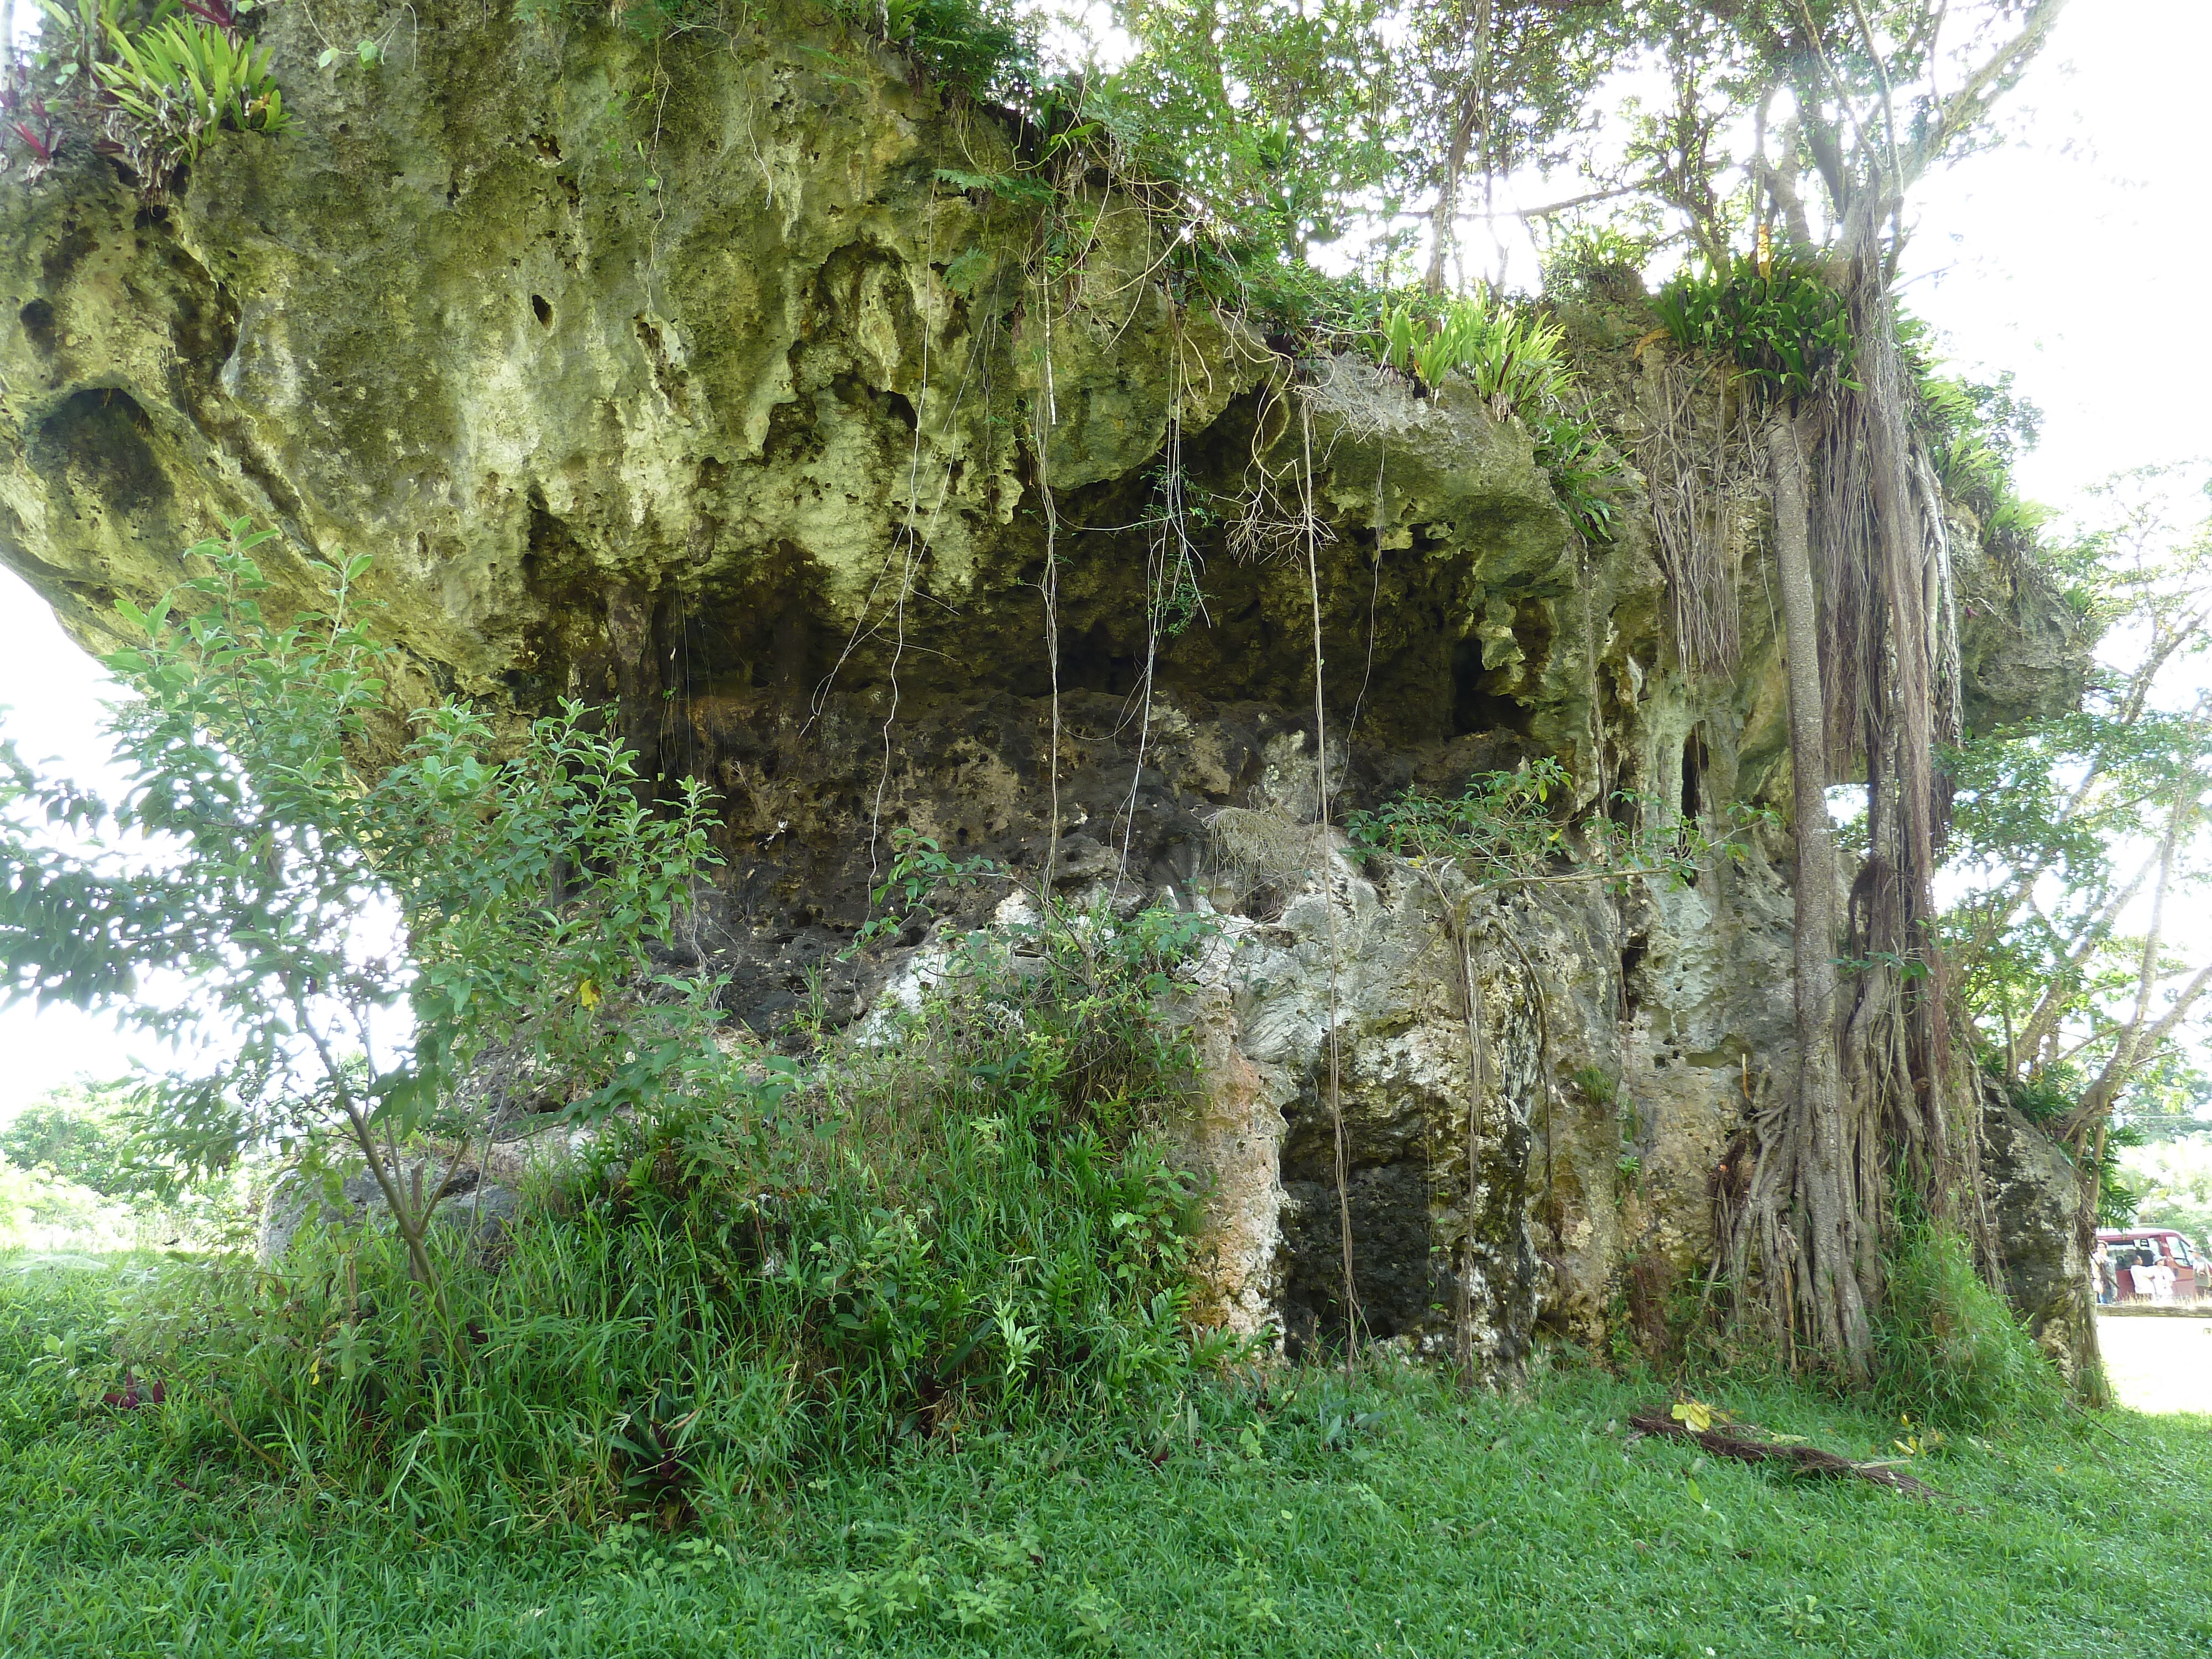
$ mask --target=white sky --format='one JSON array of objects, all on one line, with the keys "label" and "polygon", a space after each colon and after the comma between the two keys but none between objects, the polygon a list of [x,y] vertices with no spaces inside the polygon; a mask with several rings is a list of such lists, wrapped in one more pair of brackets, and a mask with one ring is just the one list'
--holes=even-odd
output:
[{"label": "white sky", "polygon": [[[2212,266],[2204,164],[2204,66],[2212,61],[2212,0],[2074,0],[2046,52],[2009,106],[2018,141],[1929,182],[1919,194],[1923,231],[1911,251],[1910,305],[1946,335],[1960,367],[1988,374],[2008,368],[2046,416],[2041,446],[2019,468],[2023,494],[2065,509],[2081,489],[2124,467],[2212,455],[2203,387],[2212,384],[2212,335],[2200,314],[2204,270]],[[0,727],[29,758],[52,757],[80,777],[99,766],[106,752],[95,732],[103,680],[18,577],[0,572]],[[112,1026],[70,1011],[0,1010],[0,1120],[70,1078],[118,1075],[132,1056]]]}]

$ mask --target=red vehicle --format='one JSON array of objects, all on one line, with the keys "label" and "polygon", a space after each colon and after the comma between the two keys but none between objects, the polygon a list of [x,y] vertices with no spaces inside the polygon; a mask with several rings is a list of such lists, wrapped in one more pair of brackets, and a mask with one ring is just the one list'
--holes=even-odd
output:
[{"label": "red vehicle", "polygon": [[2124,1302],[2169,1298],[2156,1296],[2167,1269],[2172,1274],[2170,1300],[2185,1304],[2212,1295],[2212,1264],[2179,1233],[2170,1229],[2149,1228],[2133,1230],[2100,1230],[2095,1234],[2110,1273],[2098,1273],[2100,1300]]}]

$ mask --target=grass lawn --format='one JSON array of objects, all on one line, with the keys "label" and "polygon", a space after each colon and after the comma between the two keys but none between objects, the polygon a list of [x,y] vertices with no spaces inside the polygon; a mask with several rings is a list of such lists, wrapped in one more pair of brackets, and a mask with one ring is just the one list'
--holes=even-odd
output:
[{"label": "grass lawn", "polygon": [[[163,1433],[160,1407],[82,1413],[35,1358],[46,1335],[95,1318],[113,1289],[108,1272],[0,1265],[0,1652],[10,1656],[662,1656],[834,1653],[1712,1656],[1729,1655],[2159,1656],[2212,1654],[2212,1428],[2205,1418],[2108,1416],[1950,1443],[1914,1467],[1948,1501],[1915,1502],[1862,1483],[1813,1482],[1703,1460],[1684,1445],[1626,1437],[1627,1412],[1668,1398],[1664,1384],[1554,1366],[1516,1397],[1461,1400],[1414,1374],[1345,1384],[1315,1371],[1279,1375],[1258,1428],[1184,1432],[1159,1462],[1106,1424],[930,1447],[884,1469],[822,1477],[787,1501],[672,1539],[649,1530],[599,1538],[556,1525],[524,1536],[431,1540],[374,1509],[270,1484],[258,1465],[182,1455]],[[1872,1455],[1896,1425],[1795,1387],[1717,1381],[1698,1390],[1739,1416],[1852,1455]]]}]

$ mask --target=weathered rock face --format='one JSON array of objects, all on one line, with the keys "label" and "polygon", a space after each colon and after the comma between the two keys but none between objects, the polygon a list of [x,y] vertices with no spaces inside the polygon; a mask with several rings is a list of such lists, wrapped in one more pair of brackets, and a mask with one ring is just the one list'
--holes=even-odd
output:
[{"label": "weathered rock face", "polygon": [[[0,340],[0,550],[89,645],[109,641],[115,599],[148,600],[185,574],[179,550],[237,516],[283,530],[267,562],[284,601],[315,597],[310,556],[374,553],[369,592],[409,664],[403,696],[459,695],[524,716],[564,696],[611,703],[653,772],[704,777],[721,795],[726,874],[704,932],[736,1018],[772,1037],[804,1001],[856,1019],[892,963],[840,961],[896,824],[1054,877],[1064,890],[1212,908],[1225,918],[1188,998],[1209,1090],[1181,1133],[1213,1182],[1212,1313],[1305,1340],[1345,1322],[1331,1077],[1341,1108],[1355,1291],[1368,1331],[1425,1341],[1449,1328],[1462,1277],[1488,1362],[1509,1370],[1542,1325],[1595,1342],[1626,1320],[1647,1331],[1707,1248],[1713,1166],[1743,1113],[1791,1071],[1786,839],[1769,830],[1684,889],[1617,896],[1590,886],[1486,896],[1321,848],[1316,817],[1316,654],[1337,811],[1546,754],[1560,758],[1586,811],[1628,789],[1694,815],[1786,795],[1784,711],[1765,605],[1747,599],[1743,665],[1733,681],[1692,680],[1675,665],[1646,525],[1631,510],[1614,544],[1586,549],[1573,536],[1522,430],[1453,393],[1428,400],[1348,361],[1299,365],[1157,280],[1168,256],[1139,206],[1101,185],[1054,220],[960,181],[1008,173],[1018,138],[993,116],[920,90],[900,60],[829,27],[645,46],[605,30],[550,31],[464,0],[424,0],[418,56],[369,74],[317,72],[305,13],[280,8],[268,25],[298,136],[222,137],[158,210],[88,155],[0,200],[0,287],[19,324]],[[2067,681],[2063,629],[2021,658],[2039,613],[2009,578],[1987,572],[1969,647],[2008,711]],[[1577,325],[1632,420],[1634,329]],[[1481,1010],[1472,1043],[1445,906],[1468,912]]]},{"label": "weathered rock face", "polygon": [[2075,1382],[2084,1358],[2095,1352],[2089,1256],[2078,1229],[2084,1176],[2063,1149],[2010,1105],[1986,1100],[1984,1108],[1984,1163],[2008,1288],[2017,1310],[2070,1385]]}]

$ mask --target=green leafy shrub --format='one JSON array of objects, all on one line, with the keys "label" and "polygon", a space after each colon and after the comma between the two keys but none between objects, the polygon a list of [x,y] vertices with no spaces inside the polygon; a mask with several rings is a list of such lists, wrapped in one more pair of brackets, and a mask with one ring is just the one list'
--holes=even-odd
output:
[{"label": "green leafy shrub", "polygon": [[1625,477],[1619,455],[1595,422],[1563,411],[1537,416],[1530,423],[1535,440],[1535,460],[1547,475],[1558,501],[1580,533],[1591,544],[1610,543],[1614,538],[1620,511],[1614,497]]},{"label": "green leafy shrub", "polygon": [[9,1159],[0,1163],[0,1249],[18,1249],[113,1251],[131,1249],[137,1241],[136,1220],[129,1206],[108,1198],[91,1188],[56,1175],[50,1166],[24,1167]]},{"label": "green leafy shrub", "polygon": [[836,0],[838,12],[906,52],[933,80],[980,97],[1006,100],[1038,75],[1033,25],[1007,0]]},{"label": "green leafy shrub", "polygon": [[[402,1178],[424,1136],[439,1136],[442,1157],[493,1138],[507,1103],[463,1085],[498,1059],[583,1121],[663,1091],[703,1052],[712,986],[659,979],[650,947],[667,944],[710,854],[705,792],[688,785],[665,810],[641,799],[631,753],[574,703],[517,736],[495,732],[483,712],[456,701],[416,715],[415,740],[380,773],[362,764],[372,718],[383,716],[385,647],[360,628],[352,594],[369,561],[319,567],[331,608],[281,621],[264,611],[269,592],[243,521],[186,555],[210,569],[144,612],[121,607],[146,644],[107,659],[138,696],[119,704],[109,726],[134,785],[113,804],[33,771],[0,742],[0,993],[113,1009],[123,1023],[187,1048],[201,1064],[148,1084],[137,1127],[156,1158],[186,1177],[216,1172],[257,1149],[285,1150],[329,1169],[357,1159],[385,1193],[422,1280],[434,1279],[423,1237],[445,1189]],[[359,1034],[401,1002],[414,1017],[413,1053],[372,1061]],[[355,933],[362,912],[392,905],[405,926],[408,953],[364,951]],[[194,995],[176,1005],[140,993],[149,971],[186,976]],[[44,830],[67,823],[76,841],[57,843]]]},{"label": "green leafy shrub", "polygon": [[2002,1297],[1977,1273],[1968,1242],[1957,1234],[1917,1223],[1906,1227],[1889,1260],[1887,1294],[1878,1324],[1878,1390],[1892,1408],[1942,1426],[1975,1430],[2051,1413],[2062,1400],[2058,1378]]},{"label": "green leafy shrub", "polygon": [[557,1512],[586,1520],[653,1510],[665,1519],[738,1510],[747,1495],[785,1488],[810,1467],[880,1457],[899,1443],[1066,1411],[1107,1417],[1140,1407],[1231,1350],[1188,1330],[1187,1231],[1195,1195],[1156,1133],[1159,1115],[1182,1087],[1189,1056],[1151,1012],[1175,960],[1195,939],[1192,918],[1153,913],[1125,924],[1080,917],[1024,937],[971,939],[955,956],[942,985],[896,1031],[813,1063],[742,1059],[608,1127],[575,1168],[552,1177],[494,1252],[437,1230],[443,1310],[427,1304],[396,1242],[382,1232],[312,1234],[276,1272],[244,1265],[176,1269],[97,1352],[100,1366],[163,1379],[176,1433],[258,1456],[315,1484],[396,1506],[414,1525],[479,1532]]},{"label": "green leafy shrub", "polygon": [[1853,343],[1842,297],[1809,265],[1788,260],[1759,261],[1745,255],[1726,266],[1685,272],[1664,285],[1651,307],[1670,340],[1685,350],[1704,351],[1733,362],[1753,383],[1774,396],[1792,398],[1810,396],[1826,377],[1848,377]]},{"label": "green leafy shrub", "polygon": [[71,1087],[60,1090],[22,1109],[0,1134],[0,1155],[23,1170],[47,1169],[58,1177],[111,1198],[129,1196],[141,1189],[143,1174],[132,1165],[131,1127],[125,1119],[127,1106],[120,1090]]},{"label": "green leafy shrub", "polygon": [[[82,87],[93,80],[96,65],[112,58],[111,36],[141,21],[146,9],[138,0],[38,0],[38,9],[43,15],[40,42],[58,88],[75,81]],[[173,0],[159,0],[147,22],[161,21],[174,15],[177,9]]]},{"label": "green leafy shrub", "polygon": [[1621,814],[1593,813],[1573,818],[1573,781],[1557,758],[1542,756],[1512,771],[1475,774],[1455,798],[1408,792],[1376,808],[1349,814],[1346,830],[1354,846],[1408,858],[1455,860],[1478,885],[1543,885],[1659,878],[1679,882],[1693,876],[1701,860],[1716,854],[1741,855],[1741,835],[1769,816],[1749,808],[1731,809],[1723,835],[1709,836],[1704,826],[1669,812],[1658,799],[1620,791],[1613,799]]},{"label": "green leafy shrub", "polygon": [[[1984,1076],[2003,1091],[2009,1103],[2032,1123],[2053,1134],[2076,1108],[2087,1082],[2077,1066],[2062,1061],[2008,1083],[2004,1079],[2002,1060],[1993,1060],[1984,1067]],[[2098,1174],[2097,1222],[2100,1226],[2118,1228],[2133,1224],[2142,1193],[2127,1170],[2123,1154],[2127,1149],[2143,1146],[2146,1139],[2140,1128],[2125,1123],[2113,1124],[2106,1133]]]},{"label": "green leafy shrub", "polygon": [[[1010,0],[823,0],[823,10],[870,37],[902,49],[931,80],[976,97],[1015,103],[1041,77],[1034,21]],[[514,0],[518,19],[547,27],[568,20],[606,21],[637,38],[652,41],[700,29],[720,33],[760,23],[768,9],[757,0]]]},{"label": "green leafy shrub", "polygon": [[1544,250],[1540,263],[1545,292],[1579,295],[1605,300],[1639,297],[1644,294],[1643,272],[1654,251],[1654,239],[1616,225],[1583,225],[1566,228]]},{"label": "green leafy shrub", "polygon": [[2048,511],[2020,500],[2014,485],[2014,468],[2021,453],[2033,447],[2040,434],[2042,412],[2032,401],[2018,395],[2009,370],[1986,382],[1943,374],[1930,328],[1917,316],[1899,315],[1899,340],[1917,402],[1915,421],[1938,482],[1947,497],[1974,514],[1989,544],[2041,562],[2037,533]]}]

